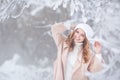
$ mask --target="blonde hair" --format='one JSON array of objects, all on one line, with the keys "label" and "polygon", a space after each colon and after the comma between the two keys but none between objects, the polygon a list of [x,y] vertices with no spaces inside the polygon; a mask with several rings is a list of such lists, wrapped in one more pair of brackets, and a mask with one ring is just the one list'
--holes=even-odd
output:
[{"label": "blonde hair", "polygon": [[[83,54],[82,52],[84,61],[86,64],[89,60],[90,57],[89,53],[90,55],[89,42],[85,34],[85,38],[83,42]],[[69,47],[69,51],[72,51],[74,48],[75,44],[74,39],[74,35],[77,29],[73,31],[69,34],[67,40],[66,38],[66,42]]]}]

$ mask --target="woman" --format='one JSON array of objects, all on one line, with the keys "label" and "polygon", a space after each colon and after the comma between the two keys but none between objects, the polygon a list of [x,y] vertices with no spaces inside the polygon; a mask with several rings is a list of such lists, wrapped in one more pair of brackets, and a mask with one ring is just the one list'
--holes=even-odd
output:
[{"label": "woman", "polygon": [[95,42],[94,46],[95,52],[97,53],[95,56],[91,50],[90,51],[89,45],[90,47],[88,38],[92,37],[93,33],[92,30],[89,25],[82,23],[79,24],[75,26],[73,30],[71,32],[69,36],[67,37],[62,33],[67,30],[67,27],[62,23],[57,23],[53,25],[51,31],[52,31],[52,35],[57,47],[58,52],[57,57],[54,63],[54,80],[89,80],[87,76],[85,74],[87,71],[92,72],[96,72],[101,70],[102,69],[103,59],[99,59],[96,55],[100,55],[101,46],[99,42]]}]

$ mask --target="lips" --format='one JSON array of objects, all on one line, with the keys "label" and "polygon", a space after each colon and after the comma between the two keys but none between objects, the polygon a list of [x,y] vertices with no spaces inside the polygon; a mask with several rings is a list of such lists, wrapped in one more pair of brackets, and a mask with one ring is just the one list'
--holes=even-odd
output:
[{"label": "lips", "polygon": [[81,39],[77,39],[75,40],[79,40]]}]

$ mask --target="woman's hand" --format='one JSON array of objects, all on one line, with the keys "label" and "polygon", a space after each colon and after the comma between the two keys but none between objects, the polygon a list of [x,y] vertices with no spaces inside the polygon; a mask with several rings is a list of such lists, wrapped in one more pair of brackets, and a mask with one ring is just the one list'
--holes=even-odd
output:
[{"label": "woman's hand", "polygon": [[94,44],[94,49],[96,53],[100,53],[101,51],[102,46],[101,45],[99,41],[95,41]]},{"label": "woman's hand", "polygon": [[64,26],[65,26],[67,30],[74,30],[74,29],[76,25],[75,24],[65,23],[64,22]]}]

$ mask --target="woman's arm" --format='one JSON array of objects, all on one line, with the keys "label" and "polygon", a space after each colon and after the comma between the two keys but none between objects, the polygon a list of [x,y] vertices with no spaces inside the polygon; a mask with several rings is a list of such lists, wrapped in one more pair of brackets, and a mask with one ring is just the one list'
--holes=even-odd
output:
[{"label": "woman's arm", "polygon": [[95,41],[94,46],[94,51],[93,52],[91,51],[93,54],[93,56],[91,56],[91,59],[88,66],[88,71],[92,72],[96,72],[102,70],[103,66],[105,63],[102,57],[101,50],[101,44],[97,41]]},{"label": "woman's arm", "polygon": [[93,72],[97,72],[103,69],[104,61],[103,59],[99,59],[95,53],[94,58],[93,56],[88,66],[88,71]]},{"label": "woman's arm", "polygon": [[56,46],[60,46],[59,45],[61,42],[65,37],[65,35],[63,35],[63,32],[67,30],[67,29],[64,25],[63,23],[54,23],[56,24],[52,25],[51,29],[53,38],[56,44]]}]

